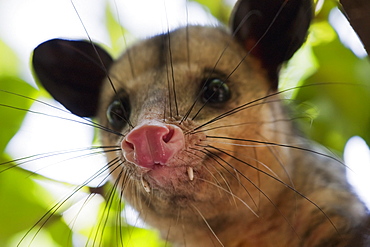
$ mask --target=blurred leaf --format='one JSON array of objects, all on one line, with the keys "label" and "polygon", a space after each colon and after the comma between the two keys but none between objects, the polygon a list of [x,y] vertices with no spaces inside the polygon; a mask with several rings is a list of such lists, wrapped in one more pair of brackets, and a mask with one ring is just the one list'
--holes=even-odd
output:
[{"label": "blurred leaf", "polygon": [[130,232],[130,234],[125,234],[123,237],[123,242],[128,244],[128,246],[133,247],[163,247],[165,246],[170,247],[171,245],[163,240],[159,237],[159,233],[157,231],[139,228],[135,228],[134,230],[130,229],[126,229],[126,232]]},{"label": "blurred leaf", "polygon": [[111,47],[109,47],[109,48],[116,57],[122,53],[127,47],[127,45],[131,43],[134,39],[128,31],[123,27],[122,23],[120,23],[120,17],[116,15],[118,14],[116,13],[112,12],[116,10],[116,6],[112,6],[107,5],[106,14],[106,26],[110,37],[111,43]]},{"label": "blurred leaf", "polygon": [[[0,77],[0,129],[5,130],[0,132],[0,152],[2,153],[10,139],[16,134],[22,123],[23,119],[27,112],[27,109],[32,105],[33,101],[32,99],[22,97],[23,95],[32,98],[36,98],[38,92],[31,86],[22,80],[18,78],[14,77]],[[13,94],[15,91],[18,95]]]},{"label": "blurred leaf", "polygon": [[143,229],[129,225],[123,215],[125,215],[124,210],[125,203],[120,197],[120,192],[113,190],[113,185],[109,182],[103,187],[105,192],[101,191],[105,196],[105,201],[100,204],[100,211],[97,215],[91,216],[97,218],[95,224],[80,231],[80,233],[84,235],[86,239],[88,239],[89,245],[107,247],[116,246],[139,247],[143,246],[158,247],[166,246],[169,247],[172,245],[166,244],[161,239],[158,232],[151,229]]},{"label": "blurred leaf", "polygon": [[224,0],[193,0],[191,1],[197,2],[202,6],[207,8],[212,15],[218,19],[218,20],[227,25],[229,23],[229,19],[232,8],[230,5],[226,4],[226,1]]},{"label": "blurred leaf", "polygon": [[5,59],[0,59],[0,77],[12,75],[14,75],[18,73],[18,61],[17,57],[14,52],[10,49],[10,47],[5,44],[1,39],[0,42],[0,54],[2,58],[7,58]]},{"label": "blurred leaf", "polygon": [[57,219],[50,222],[43,227],[43,230],[45,230],[49,231],[54,242],[60,246],[73,246],[72,243],[72,231],[60,216]]},{"label": "blurred leaf", "polygon": [[318,64],[316,72],[306,79],[303,85],[319,83],[320,85],[302,88],[298,93],[296,99],[302,109],[309,105],[314,105],[318,114],[313,120],[312,125],[310,121],[306,123],[305,127],[311,138],[330,148],[343,152],[344,146],[347,140],[354,135],[358,135],[362,137],[370,144],[370,79],[370,63],[368,58],[362,59],[355,56],[352,51],[343,46],[336,35],[333,37],[334,31],[326,24],[320,23],[314,26],[315,30],[313,34],[315,37],[312,48],[312,53]]},{"label": "blurred leaf", "polygon": [[[1,216],[0,223],[0,239],[4,241],[17,232],[26,232],[32,228],[38,221],[49,209],[49,207],[46,202],[46,199],[50,197],[44,189],[32,179],[29,173],[19,168],[15,167],[15,163],[10,163],[6,165],[3,163],[9,161],[9,159],[3,155],[0,158],[1,167],[0,180],[0,196],[1,200],[0,207]],[[58,216],[54,216],[50,219],[52,220]],[[41,226],[37,225],[36,229]],[[7,166],[11,169],[6,169]]]},{"label": "blurred leaf", "polygon": [[36,90],[22,80],[18,78],[18,59],[14,53],[5,43],[0,40],[0,52],[2,59],[0,59],[0,129],[5,131],[0,131],[0,153],[4,152],[5,147],[10,140],[17,132],[26,113],[26,111],[13,109],[16,108],[28,109],[32,104],[32,100],[27,99],[11,94],[15,92],[21,95],[25,95],[31,97],[35,97],[36,93]]},{"label": "blurred leaf", "polygon": [[279,83],[279,91],[288,90],[283,96],[288,99],[294,99],[296,94],[300,90],[292,90],[297,87],[301,86],[307,78],[317,71],[318,66],[316,58],[313,54],[311,45],[305,43],[299,51],[294,54],[294,55],[282,69],[280,74]]}]

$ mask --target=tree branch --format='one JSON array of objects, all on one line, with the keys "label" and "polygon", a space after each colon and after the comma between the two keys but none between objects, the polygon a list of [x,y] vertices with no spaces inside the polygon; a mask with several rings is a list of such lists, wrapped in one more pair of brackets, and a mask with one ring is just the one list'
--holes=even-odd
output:
[{"label": "tree branch", "polygon": [[370,54],[370,0],[340,0],[342,7],[342,11],[346,16],[351,25],[356,32],[360,38],[368,54]]}]

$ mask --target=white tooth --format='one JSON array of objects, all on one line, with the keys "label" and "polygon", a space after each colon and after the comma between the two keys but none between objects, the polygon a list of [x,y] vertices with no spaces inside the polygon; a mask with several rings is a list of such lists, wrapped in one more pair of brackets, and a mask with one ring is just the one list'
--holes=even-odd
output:
[{"label": "white tooth", "polygon": [[191,167],[187,167],[187,173],[190,180],[191,181],[193,181],[194,177],[194,175],[193,168]]},{"label": "white tooth", "polygon": [[144,189],[147,193],[150,193],[151,191],[151,189],[148,182],[147,181],[142,178],[144,177],[141,177],[141,182]]}]

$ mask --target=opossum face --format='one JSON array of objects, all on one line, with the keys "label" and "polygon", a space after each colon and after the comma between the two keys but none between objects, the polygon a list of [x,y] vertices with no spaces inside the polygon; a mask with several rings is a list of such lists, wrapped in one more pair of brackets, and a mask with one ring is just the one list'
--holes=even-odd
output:
[{"label": "opossum face", "polygon": [[[284,178],[284,173],[272,167],[276,166],[276,159],[268,148],[248,149],[238,146],[238,141],[222,140],[216,138],[238,138],[254,140],[260,139],[260,134],[270,140],[279,137],[272,131],[273,111],[273,96],[264,102],[263,98],[269,93],[270,87],[260,63],[255,59],[247,58],[247,52],[224,31],[215,28],[197,27],[189,27],[145,41],[133,47],[112,66],[109,77],[117,93],[113,92],[110,83],[104,83],[99,119],[103,125],[120,132],[123,136],[103,133],[103,143],[107,146],[119,145],[122,149],[115,153],[109,153],[109,161],[119,156],[120,162],[112,167],[114,178],[123,180],[119,184],[125,185],[124,195],[138,208],[149,207],[141,211],[145,216],[151,209],[156,216],[155,222],[164,217],[175,217],[180,213],[188,218],[199,218],[192,207],[196,207],[209,217],[223,218],[221,211],[209,206],[210,201],[222,205],[234,207],[225,202],[237,196],[249,205],[253,204],[252,197],[256,197],[260,191],[250,188],[252,195],[245,194],[246,188],[257,182],[256,171],[247,164],[269,164],[270,168]],[[248,111],[244,109],[234,110],[246,103],[253,99],[261,99],[254,104],[260,105]],[[251,181],[241,183],[238,178],[242,174],[249,174]],[[239,162],[231,157],[235,155],[244,161]],[[183,49],[189,42],[190,46],[189,50]],[[257,159],[257,155],[261,152],[266,153]],[[224,192],[229,186],[233,192]],[[170,41],[172,50],[167,49]],[[143,201],[150,200],[149,206]]]}]

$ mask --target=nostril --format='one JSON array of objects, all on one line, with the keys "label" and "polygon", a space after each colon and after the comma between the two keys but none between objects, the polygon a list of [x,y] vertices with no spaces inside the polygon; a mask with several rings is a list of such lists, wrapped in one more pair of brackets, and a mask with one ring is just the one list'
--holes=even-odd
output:
[{"label": "nostril", "polygon": [[169,128],[169,133],[165,134],[162,138],[162,140],[166,143],[168,143],[171,139],[174,134],[174,130],[171,128],[170,130]]},{"label": "nostril", "polygon": [[128,149],[134,150],[134,145],[132,143],[125,140],[124,141],[126,145],[127,148],[128,146]]}]

